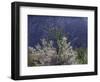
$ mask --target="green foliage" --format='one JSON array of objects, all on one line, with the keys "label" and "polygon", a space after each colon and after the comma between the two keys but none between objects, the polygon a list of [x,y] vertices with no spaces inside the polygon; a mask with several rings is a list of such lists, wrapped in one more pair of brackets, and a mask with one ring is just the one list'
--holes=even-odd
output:
[{"label": "green foliage", "polygon": [[87,49],[83,48],[78,48],[77,51],[77,59],[80,65],[81,64],[87,64]]}]

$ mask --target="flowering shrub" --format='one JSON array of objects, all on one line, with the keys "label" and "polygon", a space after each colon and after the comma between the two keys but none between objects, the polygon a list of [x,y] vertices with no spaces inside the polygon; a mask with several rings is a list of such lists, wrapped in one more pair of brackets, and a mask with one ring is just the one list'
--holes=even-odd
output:
[{"label": "flowering shrub", "polygon": [[61,40],[57,40],[57,44],[59,49],[58,51],[55,47],[53,47],[54,42],[52,40],[48,41],[45,39],[41,39],[42,46],[41,44],[40,46],[39,42],[35,47],[36,48],[30,47],[28,49],[28,65],[31,66],[42,66],[47,65],[45,66],[50,65],[63,65],[76,64],[77,62],[75,58],[76,58],[76,56],[77,52],[73,50],[72,45],[71,47],[70,42],[67,42],[67,38],[66,37],[62,37],[62,38]]},{"label": "flowering shrub", "polygon": [[[58,30],[60,29],[53,28],[51,30],[50,28],[48,32],[47,30],[48,36],[48,38],[47,36],[45,40],[45,38],[41,39],[41,46],[38,42],[34,47],[28,47],[28,66],[41,66],[56,65],[65,65],[80,64],[86,64],[87,62],[87,53],[86,49],[81,48],[73,49],[72,45],[71,47],[71,42],[68,41],[68,37],[63,33],[65,32],[60,31],[63,29]],[[51,40],[49,37],[53,37],[55,39],[57,46],[58,47],[54,47],[55,42],[53,41],[55,40]]]}]

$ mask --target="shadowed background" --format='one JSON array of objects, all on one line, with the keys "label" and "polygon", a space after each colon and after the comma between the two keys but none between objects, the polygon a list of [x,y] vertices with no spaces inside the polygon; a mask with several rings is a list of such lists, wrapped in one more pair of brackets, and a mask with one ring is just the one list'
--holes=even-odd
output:
[{"label": "shadowed background", "polygon": [[[86,17],[73,17],[57,16],[46,16],[32,15],[28,15],[28,46],[34,47],[36,44],[40,42],[40,39],[47,37],[48,37],[47,29],[52,28],[63,29],[63,31],[66,35],[67,33],[68,39],[71,43],[71,44],[73,47],[74,48],[78,48],[82,47],[83,48],[87,48],[87,32],[88,28],[87,30],[88,18]],[[54,40],[53,36],[51,36],[50,39]]]}]

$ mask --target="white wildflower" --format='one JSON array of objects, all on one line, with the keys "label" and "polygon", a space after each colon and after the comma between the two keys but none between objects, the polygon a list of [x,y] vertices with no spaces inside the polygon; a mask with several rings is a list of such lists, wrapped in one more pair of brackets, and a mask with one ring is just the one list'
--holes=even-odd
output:
[{"label": "white wildflower", "polygon": [[66,41],[68,39],[65,37],[63,37],[63,40]]},{"label": "white wildflower", "polygon": [[53,42],[54,41],[50,40],[50,46],[53,47]]},{"label": "white wildflower", "polygon": [[46,39],[41,39],[42,44],[44,47],[48,44],[47,43]]},{"label": "white wildflower", "polygon": [[40,50],[41,48],[40,44],[38,44],[35,46],[37,50]]}]

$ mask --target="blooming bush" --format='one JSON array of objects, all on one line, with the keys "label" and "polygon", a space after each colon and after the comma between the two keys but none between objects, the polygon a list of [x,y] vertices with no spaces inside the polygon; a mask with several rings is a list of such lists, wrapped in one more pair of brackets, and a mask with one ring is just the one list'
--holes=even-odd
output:
[{"label": "blooming bush", "polygon": [[57,41],[57,44],[59,48],[59,50],[56,49],[58,48],[53,47],[54,42],[52,40],[48,41],[45,39],[41,39],[42,46],[41,44],[40,46],[39,42],[35,47],[36,48],[30,47],[28,49],[28,65],[31,66],[42,66],[47,65],[45,66],[50,65],[64,65],[75,64],[77,63],[75,59],[76,57],[76,53],[77,55],[76,50],[75,52],[70,44],[70,42],[67,42],[67,38],[66,37],[62,37],[62,39]]},{"label": "blooming bush", "polygon": [[[48,37],[44,38],[40,40],[41,42],[41,46],[38,42],[34,47],[28,47],[28,66],[41,66],[56,65],[65,65],[80,64],[86,64],[87,62],[87,53],[86,49],[81,48],[75,49],[73,49],[72,45],[71,47],[71,43],[72,42],[68,41],[68,37],[64,34],[65,33],[61,31],[61,29],[59,30],[55,28],[51,28],[53,29],[48,29],[50,30],[46,33],[48,33]],[[55,42],[54,41],[53,39],[52,41],[49,37],[53,37],[55,39]],[[55,48],[54,45],[55,43],[57,44]]]}]

